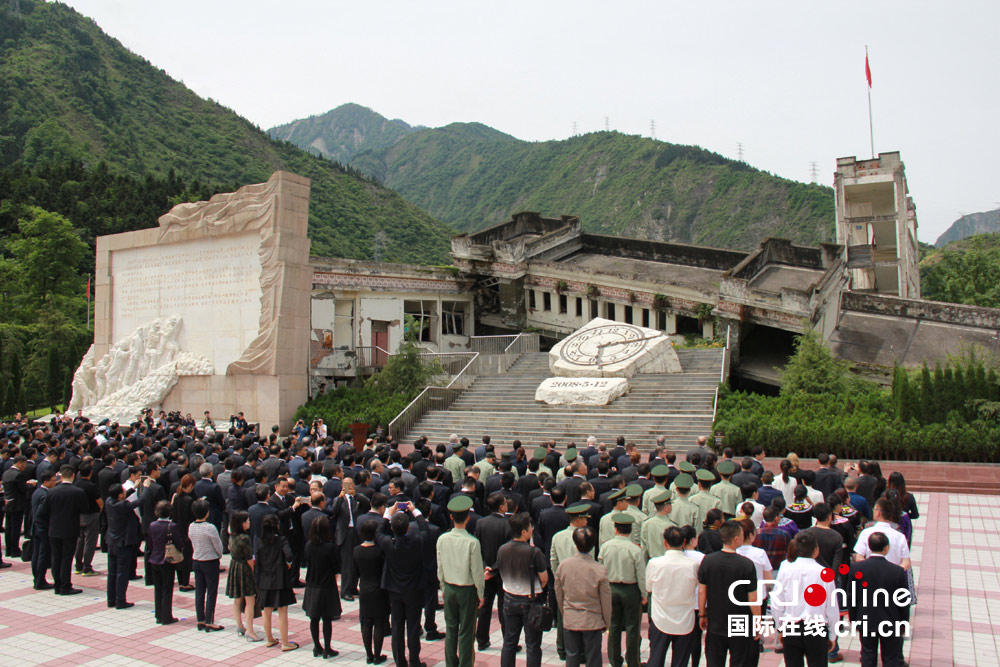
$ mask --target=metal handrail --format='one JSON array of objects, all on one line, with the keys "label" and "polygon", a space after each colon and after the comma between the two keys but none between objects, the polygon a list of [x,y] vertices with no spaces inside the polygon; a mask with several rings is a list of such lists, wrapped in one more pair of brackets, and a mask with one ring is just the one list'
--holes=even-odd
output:
[{"label": "metal handrail", "polygon": [[726,341],[725,346],[722,351],[722,358],[719,383],[715,389],[715,394],[713,404],[713,412],[712,423],[714,424],[716,418],[717,412],[719,392],[719,387],[725,380],[725,374],[730,345],[731,326],[727,326]]}]

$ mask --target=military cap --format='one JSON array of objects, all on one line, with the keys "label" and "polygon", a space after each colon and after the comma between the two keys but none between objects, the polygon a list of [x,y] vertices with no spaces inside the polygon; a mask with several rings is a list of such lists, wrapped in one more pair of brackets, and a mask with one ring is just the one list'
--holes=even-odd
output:
[{"label": "military cap", "polygon": [[691,463],[687,461],[682,461],[678,466],[679,470],[684,473],[695,473],[696,467]]},{"label": "military cap", "polygon": [[643,489],[640,485],[636,484],[629,484],[625,490],[627,498],[633,498],[641,496],[643,493]]},{"label": "military cap", "polygon": [[669,476],[669,469],[665,464],[659,464],[652,468],[651,473],[654,477],[665,477]]},{"label": "military cap", "polygon": [[607,496],[611,500],[616,500],[622,496],[626,493],[626,488],[621,488],[613,491]]},{"label": "military cap", "polygon": [[577,450],[574,446],[573,448],[569,448],[565,451],[564,456],[567,462],[571,462],[576,459],[578,454]]},{"label": "military cap", "polygon": [[509,460],[511,457],[511,452],[507,451],[501,453],[501,459],[504,460]]},{"label": "military cap", "polygon": [[732,461],[727,460],[720,462],[717,468],[718,472],[722,475],[729,475],[735,473],[735,465]]},{"label": "military cap", "polygon": [[591,508],[590,504],[578,504],[570,507],[565,510],[567,514],[579,516],[588,514]]},{"label": "military cap", "polygon": [[715,476],[709,471],[705,469],[697,469],[696,476],[699,481],[715,481]]},{"label": "military cap", "polygon": [[663,490],[651,499],[654,505],[664,503],[672,503],[672,493],[668,490]]},{"label": "military cap", "polygon": [[635,517],[628,513],[623,512],[619,512],[612,515],[612,519],[613,523],[622,525],[631,524],[635,523]]},{"label": "military cap", "polygon": [[536,447],[533,453],[533,458],[540,461],[545,459],[548,453],[545,447],[538,446],[540,447]]},{"label": "military cap", "polygon": [[465,512],[470,510],[473,506],[473,499],[469,496],[465,494],[458,494],[453,496],[452,496],[447,505],[447,510],[451,512]]},{"label": "military cap", "polygon": [[681,489],[690,489],[694,484],[694,480],[688,473],[682,473],[676,477],[673,483],[676,488]]}]

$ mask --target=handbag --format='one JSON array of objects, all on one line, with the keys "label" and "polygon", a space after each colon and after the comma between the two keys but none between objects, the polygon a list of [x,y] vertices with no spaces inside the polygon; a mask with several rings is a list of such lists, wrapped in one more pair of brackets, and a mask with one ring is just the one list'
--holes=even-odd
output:
[{"label": "handbag", "polygon": [[530,585],[531,601],[525,621],[526,625],[539,632],[547,632],[552,629],[554,620],[554,615],[553,611],[549,606],[545,597],[539,599],[535,597],[535,581],[537,578],[537,572],[532,562],[529,569],[530,573]]},{"label": "handbag", "polygon": [[22,549],[21,558],[22,562],[30,562],[32,559],[34,544],[34,539],[27,539],[22,543],[21,548]]},{"label": "handbag", "polygon": [[166,535],[166,541],[164,551],[164,559],[166,563],[173,564],[177,564],[184,561],[184,557],[183,553],[175,544],[171,536],[168,528]]}]

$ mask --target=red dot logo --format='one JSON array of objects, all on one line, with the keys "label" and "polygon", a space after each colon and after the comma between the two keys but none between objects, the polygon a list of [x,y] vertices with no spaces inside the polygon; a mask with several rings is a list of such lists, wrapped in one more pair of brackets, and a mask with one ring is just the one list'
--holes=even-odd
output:
[{"label": "red dot logo", "polygon": [[839,565],[838,570],[841,575],[846,575],[848,574],[850,570],[850,566],[847,564],[843,564]]},{"label": "red dot logo", "polygon": [[830,568],[824,568],[821,572],[820,577],[823,582],[829,583],[833,581],[835,577],[834,571]]},{"label": "red dot logo", "polygon": [[855,578],[859,580],[861,579],[863,575],[862,574],[860,571],[856,571],[858,572],[855,572]]},{"label": "red dot logo", "polygon": [[806,603],[811,606],[816,607],[823,605],[827,599],[827,594],[825,589],[821,586],[817,584],[813,584],[806,588],[803,596]]},{"label": "red dot logo", "polygon": [[868,587],[868,582],[862,582],[862,586],[864,587]]}]

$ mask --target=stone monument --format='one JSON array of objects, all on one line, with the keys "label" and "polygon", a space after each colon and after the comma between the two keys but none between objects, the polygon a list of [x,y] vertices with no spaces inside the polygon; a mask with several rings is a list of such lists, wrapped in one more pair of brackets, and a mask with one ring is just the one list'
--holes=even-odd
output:
[{"label": "stone monument", "polygon": [[309,180],[280,170],[265,183],[246,186],[235,192],[216,195],[208,201],[178,205],[159,219],[159,227],[97,238],[94,342],[74,377],[71,410],[83,409],[87,415],[130,421],[145,407],[201,414],[205,409],[221,417],[243,410],[250,421],[286,426],[297,407],[307,399],[307,349],[301,342],[308,339],[311,278],[308,231]]},{"label": "stone monument", "polygon": [[678,357],[667,335],[660,331],[600,318],[596,318],[554,346],[549,354],[549,368],[556,377],[545,379],[536,390],[536,400],[559,405],[606,405],[628,391],[628,379],[639,373],[677,373],[682,371]]}]

